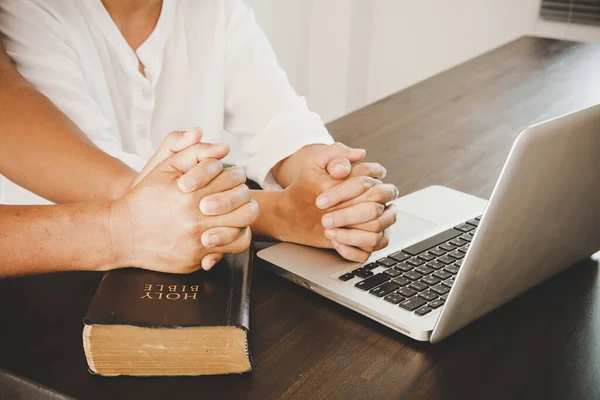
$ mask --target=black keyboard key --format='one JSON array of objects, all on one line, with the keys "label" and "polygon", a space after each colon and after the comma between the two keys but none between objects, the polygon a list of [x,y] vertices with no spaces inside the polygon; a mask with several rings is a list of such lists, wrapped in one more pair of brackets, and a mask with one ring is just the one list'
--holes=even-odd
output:
[{"label": "black keyboard key", "polygon": [[441,299],[445,302],[447,300],[448,294],[444,294],[446,295],[440,296],[440,300]]},{"label": "black keyboard key", "polygon": [[439,261],[443,263],[449,265],[447,264],[452,264],[457,260],[453,258],[448,256],[448,254],[437,259],[437,261]]},{"label": "black keyboard key", "polygon": [[439,283],[440,281],[441,280],[433,276],[426,276],[421,279],[421,282],[423,282],[431,286],[432,286]]},{"label": "black keyboard key", "polygon": [[443,284],[439,284],[432,287],[430,289],[438,294],[443,295],[449,292],[450,290],[451,289],[446,286],[444,286]]},{"label": "black keyboard key", "polygon": [[388,275],[393,278],[394,277],[396,277],[401,274],[401,271],[399,269],[395,268],[390,268],[383,272],[384,273]]},{"label": "black keyboard key", "polygon": [[464,232],[469,232],[474,229],[475,229],[475,226],[465,223],[455,227],[455,229]]},{"label": "black keyboard key", "polygon": [[445,254],[446,252],[445,250],[438,248],[434,249],[429,250],[429,253],[434,254],[436,256],[441,256]]},{"label": "black keyboard key", "polygon": [[474,236],[467,234],[463,234],[465,235],[461,235],[460,238],[467,242],[471,242],[473,237]]},{"label": "black keyboard key", "polygon": [[384,297],[384,300],[388,302],[393,304],[397,304],[402,301],[405,300],[405,297],[401,295],[397,292],[394,292]]},{"label": "black keyboard key", "polygon": [[463,260],[459,260],[455,262],[454,265],[460,268],[462,266]]},{"label": "black keyboard key", "polygon": [[440,299],[437,299],[431,302],[427,305],[433,309],[436,309],[440,307],[444,304],[444,300]]},{"label": "black keyboard key", "polygon": [[396,267],[397,269],[398,267],[401,271],[406,272],[410,271],[414,269],[414,266],[411,265],[407,263],[402,263],[398,265]]},{"label": "black keyboard key", "polygon": [[443,270],[439,270],[432,274],[433,276],[443,280],[450,278],[452,275],[448,272]]},{"label": "black keyboard key", "polygon": [[425,252],[427,253],[420,254],[418,257],[426,261],[430,261],[436,258],[437,255],[435,255],[429,252]]},{"label": "black keyboard key", "polygon": [[365,291],[369,290],[391,279],[390,278],[387,274],[380,273],[369,278],[359,282],[355,284],[355,287]]},{"label": "black keyboard key", "polygon": [[420,292],[428,288],[429,286],[421,282],[417,281],[415,281],[409,285],[409,288],[413,289]]},{"label": "black keyboard key", "polygon": [[449,279],[441,283],[444,284],[442,285],[449,287],[450,289],[453,285],[455,281],[453,277],[452,279]]},{"label": "black keyboard key", "polygon": [[433,272],[434,270],[434,269],[425,265],[415,268],[415,272],[416,271],[424,275],[427,275]]},{"label": "black keyboard key", "polygon": [[448,265],[444,270],[454,275],[456,275],[458,273],[459,269],[460,268],[455,265]]},{"label": "black keyboard key", "polygon": [[403,274],[404,277],[414,281],[419,280],[422,276],[422,275],[415,271],[410,271]]},{"label": "black keyboard key", "polygon": [[402,262],[410,258],[410,255],[405,253],[401,251],[399,251],[388,256],[388,257],[393,259],[398,262]]},{"label": "black keyboard key", "polygon": [[443,263],[436,260],[426,264],[428,266],[436,270],[438,270],[443,268],[447,265]]},{"label": "black keyboard key", "polygon": [[468,243],[467,241],[460,239],[460,237],[454,239],[449,242],[451,244],[459,247],[464,245]]},{"label": "black keyboard key", "polygon": [[400,288],[397,292],[407,298],[414,296],[417,292],[407,287]]},{"label": "black keyboard key", "polygon": [[460,251],[454,251],[450,253],[448,253],[449,256],[454,258],[456,259],[460,259],[464,258],[465,255],[466,254]]},{"label": "black keyboard key", "polygon": [[397,264],[398,263],[394,260],[389,258],[383,258],[379,260],[377,260],[377,263],[382,266],[387,268],[393,266]]},{"label": "black keyboard key", "polygon": [[469,244],[466,245],[458,249],[458,251],[465,253],[467,253],[468,250],[470,246],[469,245]]},{"label": "black keyboard key", "polygon": [[378,267],[380,265],[375,262],[372,263],[370,263],[363,266],[362,268],[368,270],[373,270]]},{"label": "black keyboard key", "polygon": [[354,276],[352,273],[347,273],[342,275],[338,278],[338,279],[344,282],[345,282],[355,277]]},{"label": "black keyboard key", "polygon": [[474,219],[480,221],[482,217],[483,216],[479,216]]},{"label": "black keyboard key", "polygon": [[419,266],[425,263],[425,261],[419,258],[417,258],[415,257],[408,260],[407,263],[416,267],[417,266]]},{"label": "black keyboard key", "polygon": [[444,250],[448,252],[456,249],[456,246],[452,245],[448,243],[446,243],[441,245],[440,244],[439,248]]},{"label": "black keyboard key", "polygon": [[427,239],[409,247],[404,249],[403,251],[409,254],[413,255],[417,255],[438,245],[456,237],[462,233],[454,229],[451,229],[446,231],[442,232]]},{"label": "black keyboard key", "polygon": [[397,284],[402,287],[408,285],[411,281],[403,277],[399,277],[397,278],[392,280],[393,283]]},{"label": "black keyboard key", "polygon": [[365,279],[373,276],[374,274],[373,272],[365,269],[359,268],[361,269],[355,270],[354,269],[353,274],[358,277],[361,278]]},{"label": "black keyboard key", "polygon": [[470,220],[465,223],[472,225],[476,227],[478,227],[480,220],[475,218],[475,219]]},{"label": "black keyboard key", "polygon": [[416,314],[420,316],[423,316],[427,314],[433,310],[430,307],[424,306],[415,311],[415,315]]},{"label": "black keyboard key", "polygon": [[399,288],[399,286],[395,284],[390,282],[387,282],[377,287],[376,287],[368,292],[378,297],[382,297],[394,291]]},{"label": "black keyboard key", "polygon": [[413,311],[422,306],[426,304],[426,301],[418,297],[413,297],[413,298],[403,301],[405,302],[400,303],[400,307],[401,307],[409,311]]},{"label": "black keyboard key", "polygon": [[438,295],[430,290],[427,290],[420,293],[419,292],[419,297],[420,297],[428,301],[430,301],[435,300],[438,296]]}]

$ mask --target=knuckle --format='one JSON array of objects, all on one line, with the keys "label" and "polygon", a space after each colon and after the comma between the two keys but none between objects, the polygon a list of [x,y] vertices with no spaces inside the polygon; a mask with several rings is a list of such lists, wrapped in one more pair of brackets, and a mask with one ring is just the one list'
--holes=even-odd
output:
[{"label": "knuckle", "polygon": [[368,240],[366,244],[367,245],[372,247],[376,246],[379,242],[381,237],[381,235],[377,233],[374,233],[369,235]]},{"label": "knuckle", "polygon": [[258,203],[257,204],[254,200],[250,202],[249,202],[247,206],[246,215],[245,214],[247,225],[250,225],[257,220],[259,214],[259,210]]},{"label": "knuckle", "polygon": [[392,224],[395,224],[397,220],[397,213],[395,209],[395,207],[393,207],[391,208],[392,214]]},{"label": "knuckle", "polygon": [[250,230],[251,229],[246,229],[246,231],[243,236],[242,241],[242,251],[244,251],[250,248],[252,237]]},{"label": "knuckle", "polygon": [[373,177],[377,177],[379,174],[379,169],[377,168],[378,164],[372,163],[367,163],[367,172],[369,176]]},{"label": "knuckle", "polygon": [[374,203],[371,203],[370,212],[370,217],[373,219],[379,218],[383,212],[384,208],[385,207],[381,204],[372,202]]},{"label": "knuckle", "polygon": [[356,258],[358,262],[366,262],[369,256],[369,254],[364,252],[360,252],[357,256]]},{"label": "knuckle", "polygon": [[383,229],[383,224],[380,218],[374,220],[370,223],[373,232],[381,232]]}]

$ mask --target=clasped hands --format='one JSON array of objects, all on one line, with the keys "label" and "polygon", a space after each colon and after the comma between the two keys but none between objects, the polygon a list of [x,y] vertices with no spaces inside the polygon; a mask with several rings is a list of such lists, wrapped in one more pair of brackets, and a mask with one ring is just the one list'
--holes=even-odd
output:
[{"label": "clasped hands", "polygon": [[334,248],[340,255],[349,260],[359,262],[365,262],[370,254],[387,246],[389,242],[389,227],[396,222],[396,213],[395,206],[386,204],[398,197],[398,189],[393,185],[381,182],[387,171],[378,163],[360,162],[365,158],[366,150],[350,148],[338,142],[329,146],[315,145],[315,149],[309,157],[294,183],[284,190],[285,201],[290,204],[292,227],[286,236],[290,241],[322,248]]},{"label": "clasped hands", "polygon": [[[259,217],[259,206],[251,197],[243,170],[237,167],[224,168],[220,160],[229,153],[227,145],[201,143],[202,132],[198,128],[185,132],[172,132],[140,173],[124,196],[114,201],[111,210],[110,230],[115,249],[131,266],[171,273],[189,273],[201,268],[208,270],[220,260],[224,253],[237,253],[245,251],[250,245],[251,236],[250,227]],[[284,240],[324,248],[333,248],[346,259],[359,262],[365,261],[372,252],[387,246],[389,239],[389,227],[395,222],[396,216],[393,206],[385,204],[398,196],[395,186],[380,182],[387,173],[381,165],[374,163],[359,163],[365,158],[365,151],[337,143],[330,146],[315,145],[294,182],[281,193],[289,218],[282,224],[288,228]]]}]

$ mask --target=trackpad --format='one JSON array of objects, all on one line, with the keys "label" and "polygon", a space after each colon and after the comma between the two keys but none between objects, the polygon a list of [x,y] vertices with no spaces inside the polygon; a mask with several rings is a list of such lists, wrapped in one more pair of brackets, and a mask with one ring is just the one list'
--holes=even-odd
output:
[{"label": "trackpad", "polygon": [[439,232],[440,227],[433,223],[411,215],[398,211],[397,212],[397,221],[390,229],[390,245],[381,251],[374,253],[371,258],[374,259],[381,258],[382,254],[387,254],[391,253],[393,249],[402,248],[414,243],[416,239],[426,237],[429,232],[432,236],[433,235]]}]

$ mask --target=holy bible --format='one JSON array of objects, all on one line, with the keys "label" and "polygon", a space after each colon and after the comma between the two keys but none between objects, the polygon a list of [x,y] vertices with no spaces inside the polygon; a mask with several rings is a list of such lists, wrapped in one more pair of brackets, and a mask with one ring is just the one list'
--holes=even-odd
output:
[{"label": "holy bible", "polygon": [[83,345],[90,372],[94,374],[109,376],[127,375],[136,376],[210,375],[215,374],[245,373],[253,368],[248,342],[249,320],[249,302],[252,256],[248,251],[238,255],[228,255],[209,271],[200,271],[187,275],[166,274],[137,269],[114,270],[106,273],[98,288],[84,319]]}]

